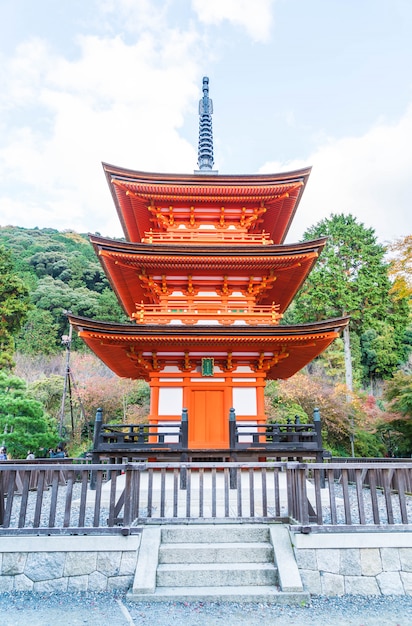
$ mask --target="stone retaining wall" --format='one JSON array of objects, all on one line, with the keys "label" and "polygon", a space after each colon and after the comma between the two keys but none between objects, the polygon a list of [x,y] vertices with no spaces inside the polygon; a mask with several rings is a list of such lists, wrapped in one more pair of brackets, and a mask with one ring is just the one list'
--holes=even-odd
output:
[{"label": "stone retaining wall", "polygon": [[412,534],[407,532],[397,533],[392,532],[316,534],[303,535],[291,532],[291,539],[304,588],[312,594],[331,596],[338,596],[346,594],[359,595],[412,595]]},{"label": "stone retaining wall", "polygon": [[0,593],[14,591],[54,592],[87,591],[99,592],[120,590],[125,591],[131,586],[135,572],[140,539],[140,535],[118,536],[16,537],[0,537]]},{"label": "stone retaining wall", "polygon": [[[0,593],[14,591],[54,592],[89,591],[99,592],[120,590],[125,592],[132,587],[141,540],[141,534],[126,536],[40,536],[0,537]],[[346,594],[361,595],[412,595],[412,532],[311,533],[307,535],[294,532],[290,527],[290,538],[304,589],[311,594],[337,596]]]}]

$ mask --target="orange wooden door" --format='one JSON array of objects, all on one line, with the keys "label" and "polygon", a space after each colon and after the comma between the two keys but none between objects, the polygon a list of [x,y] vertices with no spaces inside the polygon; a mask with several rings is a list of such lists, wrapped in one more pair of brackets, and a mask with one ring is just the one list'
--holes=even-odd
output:
[{"label": "orange wooden door", "polygon": [[191,400],[188,418],[189,424],[189,430],[188,434],[189,440],[189,448],[196,449],[223,449],[229,447],[229,434],[228,415],[225,415],[224,406],[224,390],[196,389],[191,391]]}]

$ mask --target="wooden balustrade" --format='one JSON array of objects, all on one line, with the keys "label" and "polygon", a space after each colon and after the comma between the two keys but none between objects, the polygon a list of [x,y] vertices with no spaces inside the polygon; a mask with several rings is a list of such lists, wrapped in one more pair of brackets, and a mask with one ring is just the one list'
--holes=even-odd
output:
[{"label": "wooden balustrade", "polygon": [[[396,463],[401,463],[412,468],[412,458],[381,458],[375,457],[365,458],[347,457],[349,458],[331,457],[331,462],[335,464],[334,477],[335,481],[340,481],[342,473],[342,462],[351,466],[347,468],[348,478],[349,482],[355,483],[355,470],[351,468],[354,463],[356,468],[360,463],[363,466],[372,464],[374,467],[376,463],[387,466]],[[405,488],[408,493],[412,493],[412,473],[404,473]],[[382,487],[384,483],[382,469],[376,469],[376,483],[378,487]],[[364,486],[369,486],[369,473],[367,467],[362,470],[362,478]],[[391,475],[391,488],[398,491],[397,478],[398,474],[396,472]]]},{"label": "wooden balustrade", "polygon": [[214,303],[212,299],[203,302],[196,300],[192,302],[182,299],[157,305],[142,303],[137,306],[137,310],[132,315],[137,324],[158,323],[169,323],[174,319],[179,319],[182,323],[191,324],[196,323],[199,319],[210,320],[217,320],[220,324],[230,325],[241,319],[246,324],[278,325],[282,317],[279,311],[279,305],[268,305],[254,306],[247,302],[235,303],[223,303],[219,300]]},{"label": "wooden balustrade", "polygon": [[[412,497],[410,489],[412,477],[412,464],[399,462],[349,463],[340,462],[323,464],[288,464],[289,484],[294,494],[289,512],[292,518],[312,530],[327,530],[331,528],[347,531],[373,526],[399,529],[404,525],[412,525]],[[327,488],[321,488],[323,481]],[[312,498],[308,491],[312,489]]]},{"label": "wooden balustrade", "polygon": [[[261,457],[280,459],[284,458],[300,460],[314,456],[320,463],[327,454],[323,449],[320,417],[314,412],[314,423],[302,424],[297,418],[295,422],[258,424],[254,422],[237,421],[233,409],[229,416],[229,434],[228,449],[204,451],[197,456],[219,457],[231,459]],[[98,463],[102,455],[108,456],[112,461],[125,459],[132,460],[152,458],[166,455],[177,460],[188,460],[196,451],[188,449],[188,417],[187,410],[183,408],[181,421],[156,424],[103,424],[101,410],[97,412],[95,424],[93,450],[93,462]]]},{"label": "wooden balustrade", "polygon": [[[49,464],[0,462],[0,534],[82,534],[139,532],[139,527],[149,520],[164,523],[204,520],[257,521],[281,521],[293,524],[305,532],[373,529],[412,530],[412,496],[405,487],[410,484],[412,468],[409,463],[326,463],[275,462],[231,463],[159,463],[149,462],[122,464]],[[32,489],[32,472],[37,476],[37,489]],[[353,471],[354,483],[349,480],[349,471]],[[339,480],[334,479],[337,469],[341,472]],[[17,474],[20,481],[20,489],[16,489]],[[324,478],[326,487],[321,487]]]},{"label": "wooden balustrade", "polygon": [[142,242],[149,243],[158,243],[171,242],[175,243],[176,241],[202,245],[218,243],[255,244],[259,244],[264,245],[273,244],[273,241],[266,232],[253,234],[246,232],[246,229],[242,230],[222,230],[220,231],[215,229],[207,231],[204,229],[193,230],[176,228],[172,230],[163,232],[145,232]]}]

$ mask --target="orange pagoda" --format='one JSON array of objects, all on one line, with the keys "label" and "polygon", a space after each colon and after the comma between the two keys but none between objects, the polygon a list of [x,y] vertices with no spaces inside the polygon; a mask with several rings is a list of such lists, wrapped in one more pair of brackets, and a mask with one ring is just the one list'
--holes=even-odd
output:
[{"label": "orange pagoda", "polygon": [[294,244],[283,243],[308,180],[310,168],[280,174],[262,175],[220,175],[213,169],[212,102],[209,97],[208,78],[203,78],[203,97],[199,105],[199,170],[190,175],[148,173],[103,165],[126,241],[115,240],[92,235],[90,239],[114,291],[132,323],[124,324],[97,321],[69,315],[70,322],[93,352],[119,376],[147,380],[151,389],[150,424],[160,429],[180,423],[182,412],[187,410],[189,450],[227,450],[229,446],[229,412],[234,409],[237,421],[256,427],[265,423],[264,389],[267,379],[285,379],[296,373],[327,348],[349,321],[347,317],[302,325],[282,325],[282,316],[313,267],[326,242],[325,238]]}]

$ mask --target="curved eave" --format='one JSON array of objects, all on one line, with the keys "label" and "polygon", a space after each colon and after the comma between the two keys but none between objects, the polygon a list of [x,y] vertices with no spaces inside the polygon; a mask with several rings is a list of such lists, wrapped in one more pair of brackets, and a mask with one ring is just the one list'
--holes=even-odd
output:
[{"label": "curved eave", "polygon": [[[139,326],[96,321],[85,318],[69,315],[69,321],[92,351],[111,369],[119,376],[131,378],[148,378],[151,371],[150,366],[154,355],[159,355],[167,363],[184,358],[185,353],[189,354],[189,358],[201,360],[199,354],[210,356],[231,353],[234,360],[243,359],[242,363],[258,361],[260,355],[264,354],[267,365],[266,377],[273,379],[288,378],[304,367],[327,348],[349,322],[349,318],[345,317],[314,323],[289,326],[267,327],[167,326]],[[280,354],[282,357],[277,363],[271,364],[272,357]],[[190,357],[191,351],[198,356]]]},{"label": "curved eave", "polygon": [[149,301],[138,277],[143,268],[147,275],[171,272],[185,276],[192,272],[207,274],[222,273],[220,274],[265,276],[272,270],[277,278],[259,300],[259,304],[278,304],[282,314],[286,309],[312,269],[328,238],[323,237],[312,241],[286,245],[248,246],[201,246],[181,244],[136,244],[128,242],[121,242],[90,234],[90,240],[117,297],[129,317],[135,312],[137,303]]},{"label": "curved eave", "polygon": [[[164,204],[173,203],[177,197],[188,202],[200,202],[206,203],[217,194],[221,203],[235,194],[238,203],[250,203],[252,195],[256,203],[261,197],[267,209],[262,220],[261,229],[265,230],[275,243],[282,243],[286,236],[310,174],[310,168],[275,174],[237,175],[195,175],[150,173],[121,168],[103,163],[105,173],[125,236],[130,241],[140,241],[151,227],[150,216],[147,208],[148,198],[161,199]],[[270,188],[276,189],[276,194],[281,194],[283,187],[289,196],[281,200],[271,198]],[[117,186],[114,181],[124,185],[123,189]],[[134,193],[127,196],[127,188]],[[296,189],[290,189],[297,184]]]}]

